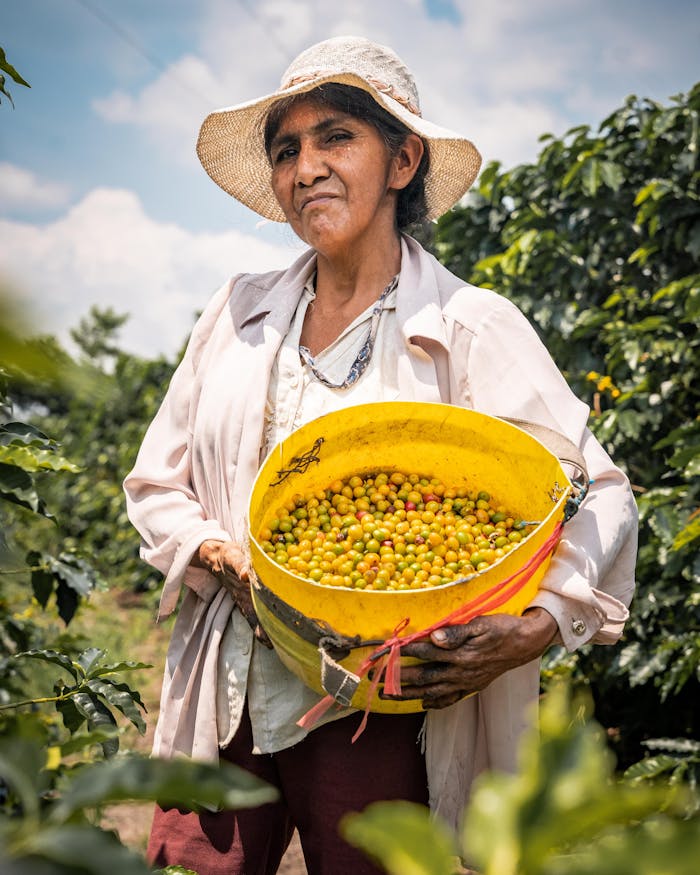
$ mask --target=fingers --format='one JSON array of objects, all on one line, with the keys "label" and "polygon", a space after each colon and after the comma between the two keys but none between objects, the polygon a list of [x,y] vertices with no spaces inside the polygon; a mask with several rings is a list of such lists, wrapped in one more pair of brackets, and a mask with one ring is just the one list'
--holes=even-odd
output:
[{"label": "fingers", "polygon": [[408,656],[420,659],[426,662],[430,662],[448,664],[456,663],[463,657],[459,650],[460,645],[455,645],[452,647],[436,646],[432,641],[424,642],[416,642],[406,645],[401,648],[401,652],[402,656]]},{"label": "fingers", "polygon": [[218,579],[229,594],[253,631],[256,639],[265,646],[271,649],[273,645],[266,632],[260,625],[253,604],[249,579],[249,567],[248,560],[242,549],[233,541],[225,542],[212,540],[203,542],[199,550],[197,559],[201,567],[205,567]]},{"label": "fingers", "polygon": [[273,644],[271,640],[265,631],[259,623],[254,627],[254,634],[256,639],[262,644],[269,649],[273,649]]},{"label": "fingers", "polygon": [[432,632],[429,641],[417,642],[402,647],[402,654],[430,661],[436,661],[453,662],[448,651],[455,651],[472,641],[483,634],[483,628],[480,622],[481,618],[477,618],[466,624],[443,627]]},{"label": "fingers", "polygon": [[247,558],[239,546],[232,542],[227,542],[221,545],[220,561],[223,574],[228,574],[233,573],[242,580],[247,581],[249,568]]},{"label": "fingers", "polygon": [[443,650],[452,650],[462,646],[471,638],[475,637],[475,631],[478,635],[478,626],[476,631],[471,623],[464,625],[446,626],[432,632],[430,638],[432,643],[437,647]]},{"label": "fingers", "polygon": [[475,691],[456,689],[451,684],[439,684],[431,687],[402,685],[402,694],[399,696],[387,694],[380,689],[379,694],[379,699],[395,701],[421,700],[422,707],[428,710],[448,707]]}]

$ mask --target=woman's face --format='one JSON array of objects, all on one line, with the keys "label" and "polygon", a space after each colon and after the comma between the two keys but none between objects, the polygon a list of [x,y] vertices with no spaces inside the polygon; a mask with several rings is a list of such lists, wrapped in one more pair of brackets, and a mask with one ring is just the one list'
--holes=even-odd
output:
[{"label": "woman's face", "polygon": [[405,186],[400,169],[401,157],[392,157],[385,142],[373,125],[329,107],[308,100],[294,104],[282,119],[270,149],[273,190],[291,226],[299,237],[319,252],[329,256],[350,251],[365,242],[380,246],[386,234],[395,235],[396,190]]}]

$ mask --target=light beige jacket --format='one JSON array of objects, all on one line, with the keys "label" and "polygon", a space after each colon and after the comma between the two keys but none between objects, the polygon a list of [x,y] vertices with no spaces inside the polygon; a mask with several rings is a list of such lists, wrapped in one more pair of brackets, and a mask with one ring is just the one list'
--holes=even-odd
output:
[{"label": "light beige jacket", "polygon": [[[216,703],[218,646],[233,609],[231,598],[206,571],[189,567],[192,556],[205,538],[245,540],[247,500],[258,468],[268,382],[275,356],[288,330],[305,282],[316,265],[313,252],[306,252],[287,271],[235,277],[214,296],[194,328],[188,347],[125,483],[129,516],[143,537],[142,557],[166,575],[159,616],[167,616],[176,608],[182,583],[187,584],[168,652],[154,752],[162,757],[182,753],[209,760],[218,757]],[[491,291],[465,285],[411,239],[404,236],[396,311],[406,344],[399,361],[400,400],[454,403],[490,414],[530,420],[559,430],[582,448],[593,484],[581,510],[568,524],[535,602],[548,610],[557,620],[561,642],[571,651],[587,641],[612,644],[620,637],[634,587],[637,526],[636,506],[627,480],[587,429],[588,407],[574,396],[529,323],[510,302]],[[483,692],[426,717],[426,753],[432,808],[455,825],[476,775],[487,768],[513,770],[519,736],[531,718],[539,687],[539,662],[534,662],[501,676]],[[252,635],[247,628],[240,638],[243,653],[252,649]]]}]

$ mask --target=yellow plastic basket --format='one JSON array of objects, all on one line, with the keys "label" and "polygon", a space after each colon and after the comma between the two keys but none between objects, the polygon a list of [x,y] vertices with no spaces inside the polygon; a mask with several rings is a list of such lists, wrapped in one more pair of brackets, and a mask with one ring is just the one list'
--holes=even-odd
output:
[{"label": "yellow plastic basket", "polygon": [[[319,648],[319,635],[372,643],[349,648],[338,645],[337,663],[348,672],[355,673],[371,653],[401,626],[401,636],[420,631],[518,575],[536,557],[539,563],[533,575],[495,611],[518,615],[532,601],[552,555],[537,557],[564,518],[565,505],[573,487],[558,458],[533,436],[501,419],[450,405],[407,402],[386,402],[352,407],[320,417],[299,429],[272,450],[256,477],[249,504],[250,546],[254,574],[253,599],[258,616],[284,665],[318,693],[334,692],[323,687],[323,652]],[[391,591],[371,591],[324,586],[294,574],[273,562],[260,546],[256,536],[277,508],[295,494],[325,489],[332,481],[381,470],[411,472],[440,479],[447,485],[489,492],[493,500],[524,520],[540,521],[532,534],[490,568],[465,580],[428,588]],[[420,701],[385,701],[372,694],[367,678],[362,678],[351,696],[337,695],[338,702],[379,712],[402,713],[421,711]]]}]

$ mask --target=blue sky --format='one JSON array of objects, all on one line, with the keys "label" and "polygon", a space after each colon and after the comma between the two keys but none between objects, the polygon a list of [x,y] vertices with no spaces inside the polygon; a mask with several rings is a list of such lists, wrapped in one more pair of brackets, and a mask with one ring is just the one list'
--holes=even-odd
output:
[{"label": "blue sky", "polygon": [[297,256],[301,246],[286,227],[264,222],[216,188],[199,166],[194,149],[199,124],[208,111],[275,90],[284,67],[307,45],[333,35],[353,32],[393,46],[415,73],[426,118],[467,133],[488,159],[497,158],[507,166],[536,158],[538,136],[548,130],[559,135],[578,123],[595,125],[632,93],[664,101],[699,80],[700,5],[690,0],[528,0],[356,0],[339,4],[317,0],[3,0],[1,41],[8,58],[32,85],[31,91],[10,84],[15,110],[5,100],[0,107],[0,278],[31,305],[38,326],[64,335],[94,303],[133,314],[123,333],[124,346],[145,355],[175,352],[209,295],[232,273],[283,267]]}]

